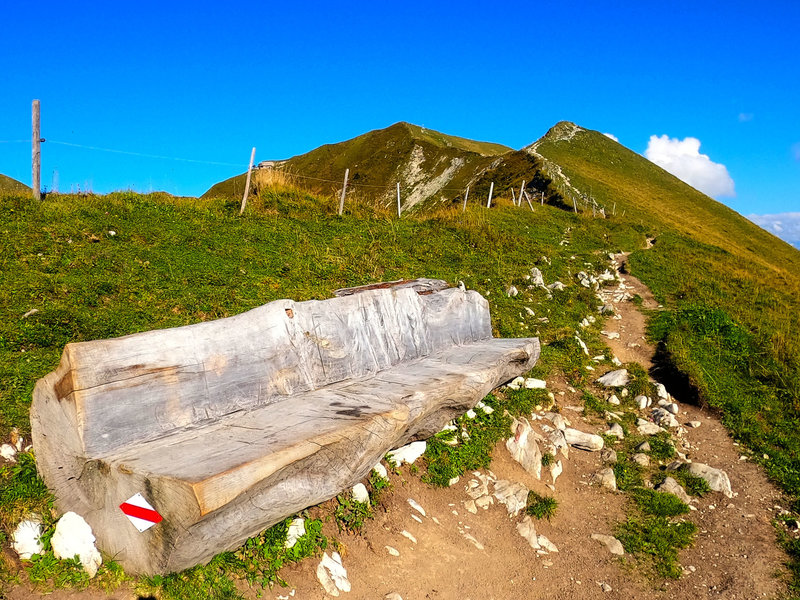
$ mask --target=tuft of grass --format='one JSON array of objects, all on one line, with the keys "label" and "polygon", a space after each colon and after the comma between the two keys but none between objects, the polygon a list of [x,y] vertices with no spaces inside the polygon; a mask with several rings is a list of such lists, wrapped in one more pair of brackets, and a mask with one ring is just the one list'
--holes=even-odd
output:
[{"label": "tuft of grass", "polygon": [[659,460],[668,460],[674,458],[676,454],[675,448],[670,433],[665,431],[657,434],[648,438],[651,449],[649,453],[652,458]]},{"label": "tuft of grass", "polygon": [[626,453],[618,452],[618,461],[613,465],[613,469],[616,479],[617,490],[626,491],[642,485],[642,467],[630,460]]},{"label": "tuft of grass", "polygon": [[640,516],[630,516],[617,527],[616,536],[620,541],[626,551],[637,556],[642,560],[650,564],[656,573],[664,578],[677,579],[681,576],[681,571],[678,561],[678,550],[692,546],[697,528],[692,522],[673,522],[664,516],[642,515]]},{"label": "tuft of grass", "polygon": [[628,363],[623,366],[628,370],[630,380],[627,386],[631,396],[634,398],[639,395],[643,395],[653,398],[656,394],[656,390],[654,385],[650,380],[647,371],[638,363]]},{"label": "tuft of grass", "polygon": [[637,488],[632,491],[632,496],[637,506],[642,513],[646,515],[660,517],[675,517],[689,512],[689,507],[676,496],[670,493],[656,491],[644,488]]},{"label": "tuft of grass", "polygon": [[378,506],[385,493],[392,489],[392,485],[389,480],[380,476],[375,471],[371,471],[368,480],[368,486],[370,502],[374,506]]},{"label": "tuft of grass", "polygon": [[558,506],[558,502],[554,497],[541,495],[534,491],[530,491],[527,499],[526,514],[538,519],[546,519],[549,521],[555,514]]},{"label": "tuft of grass", "polygon": [[547,467],[554,463],[556,458],[552,453],[548,452],[543,452],[541,459],[541,463],[543,467]]}]

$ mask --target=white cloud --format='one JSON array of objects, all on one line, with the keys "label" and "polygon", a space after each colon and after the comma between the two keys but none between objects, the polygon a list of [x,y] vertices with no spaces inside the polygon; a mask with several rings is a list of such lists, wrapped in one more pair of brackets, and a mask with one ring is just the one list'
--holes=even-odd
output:
[{"label": "white cloud", "polygon": [[800,212],[788,212],[784,213],[759,215],[752,214],[746,217],[764,229],[774,234],[778,237],[796,246],[800,243]]},{"label": "white cloud", "polygon": [[735,196],[734,181],[730,176],[725,165],[711,161],[708,155],[701,154],[699,150],[701,143],[697,138],[689,137],[682,140],[675,138],[670,138],[666,135],[658,136],[652,135],[644,154],[650,160],[690,185],[709,196],[716,197],[722,196],[731,197]]},{"label": "white cloud", "polygon": [[619,142],[619,139],[614,135],[610,133],[604,133],[605,136],[615,141],[615,142]]},{"label": "white cloud", "polygon": [[747,122],[752,121],[754,117],[754,113],[745,113],[743,112],[738,114],[738,121],[744,123],[742,122]]}]

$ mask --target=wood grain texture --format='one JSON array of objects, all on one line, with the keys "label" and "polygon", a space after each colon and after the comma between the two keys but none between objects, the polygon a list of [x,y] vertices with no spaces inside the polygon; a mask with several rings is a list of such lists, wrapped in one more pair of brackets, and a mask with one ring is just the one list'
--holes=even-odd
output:
[{"label": "wood grain texture", "polygon": [[[409,287],[370,290],[324,301],[279,300],[234,317],[189,326],[66,346],[59,368],[36,383],[31,416],[36,462],[60,509],[78,511],[92,526],[101,549],[121,562],[129,572],[154,574],[183,569],[207,560],[295,512],[328,499],[362,479],[387,451],[411,440],[427,438],[498,386],[531,368],[540,354],[537,339],[492,339],[488,304],[479,294],[454,288],[422,296]],[[140,491],[165,519],[156,526],[139,534],[117,506]]]}]

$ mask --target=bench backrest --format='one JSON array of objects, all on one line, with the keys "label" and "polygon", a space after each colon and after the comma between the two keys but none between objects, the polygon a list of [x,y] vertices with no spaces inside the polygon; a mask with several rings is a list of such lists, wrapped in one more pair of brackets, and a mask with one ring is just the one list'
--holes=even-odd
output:
[{"label": "bench backrest", "polygon": [[345,379],[368,376],[399,363],[421,358],[438,350],[492,337],[488,304],[478,293],[453,288],[422,296],[411,289],[380,289],[328,300],[299,302],[281,299],[233,317],[176,328],[151,331],[113,339],[67,344],[53,390],[61,402],[74,402],[77,423],[87,455],[100,456],[136,442],[160,437],[171,431],[207,421],[240,410],[268,404]]}]

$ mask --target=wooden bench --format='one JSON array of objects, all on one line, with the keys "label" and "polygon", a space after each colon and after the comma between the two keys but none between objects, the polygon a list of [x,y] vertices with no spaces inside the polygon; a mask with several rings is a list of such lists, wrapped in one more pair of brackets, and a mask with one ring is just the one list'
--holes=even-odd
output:
[{"label": "wooden bench", "polygon": [[[476,292],[453,288],[420,295],[410,287],[369,290],[323,301],[276,301],[233,317],[113,339],[67,344],[58,369],[36,382],[31,413],[33,443],[40,474],[56,495],[58,509],[80,513],[92,527],[101,549],[131,572],[151,574],[177,571],[207,561],[295,512],[331,498],[365,477],[388,450],[434,434],[497,386],[530,369],[540,354],[538,339],[492,339],[488,303]],[[124,515],[119,505],[139,492],[164,519],[141,534]]]}]

